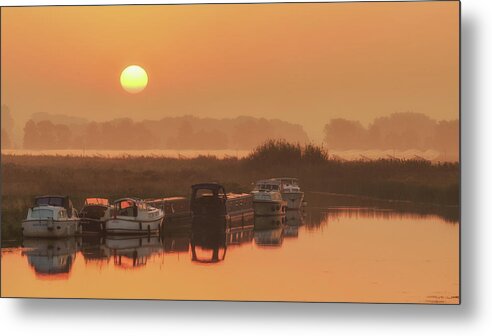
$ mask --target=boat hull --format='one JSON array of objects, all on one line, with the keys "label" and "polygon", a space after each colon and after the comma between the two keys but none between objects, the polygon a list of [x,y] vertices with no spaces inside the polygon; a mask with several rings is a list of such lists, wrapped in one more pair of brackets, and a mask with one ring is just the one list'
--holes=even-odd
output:
[{"label": "boat hull", "polygon": [[78,230],[79,220],[57,220],[41,219],[39,220],[27,220],[23,221],[22,226],[22,232],[25,237],[42,238],[48,238],[67,237],[74,236]]},{"label": "boat hull", "polygon": [[79,227],[80,225],[81,234],[101,234],[105,233],[106,222],[105,220],[87,219],[81,219],[80,222]]},{"label": "boat hull", "polygon": [[304,192],[282,192],[282,196],[283,200],[287,201],[287,209],[293,210],[297,210],[301,208],[304,197]]},{"label": "boat hull", "polygon": [[151,221],[142,221],[127,219],[116,218],[114,219],[109,219],[106,223],[106,234],[145,234],[159,232],[160,230],[163,217],[161,217]]},{"label": "boat hull", "polygon": [[285,214],[286,210],[287,202],[282,200],[282,201],[255,200],[253,203],[254,211],[255,216],[270,216],[281,215]]}]

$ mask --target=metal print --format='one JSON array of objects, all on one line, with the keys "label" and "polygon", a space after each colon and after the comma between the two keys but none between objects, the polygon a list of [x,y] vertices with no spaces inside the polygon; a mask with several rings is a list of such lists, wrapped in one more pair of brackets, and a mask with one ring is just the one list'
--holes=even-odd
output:
[{"label": "metal print", "polygon": [[453,304],[460,303],[460,190],[459,133],[460,3],[455,1],[427,1],[419,2],[391,2],[90,6],[1,7],[1,297],[335,302]]}]

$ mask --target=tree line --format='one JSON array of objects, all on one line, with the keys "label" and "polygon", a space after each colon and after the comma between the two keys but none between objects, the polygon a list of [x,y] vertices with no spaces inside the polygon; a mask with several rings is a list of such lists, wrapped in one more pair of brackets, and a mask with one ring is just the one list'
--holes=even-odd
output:
[{"label": "tree line", "polygon": [[457,155],[459,151],[459,120],[434,120],[423,114],[411,112],[404,112],[402,113],[394,113],[388,116],[378,118],[374,119],[372,123],[365,127],[358,121],[350,120],[341,118],[333,119],[325,126],[324,131],[325,136],[324,140],[329,149],[346,150],[366,150],[373,149],[386,150],[390,149],[397,150],[407,150],[412,149],[425,150],[432,149],[452,155]]},{"label": "tree line", "polygon": [[306,133],[301,126],[279,120],[248,117],[241,117],[230,119],[223,119],[201,118],[190,116],[164,118],[160,120],[135,121],[128,118],[117,119],[105,122],[93,122],[67,124],[57,123],[53,120],[30,120],[25,124],[24,131],[23,145],[25,149],[100,149],[117,150],[140,149],[250,149],[270,138],[280,137],[292,142],[304,143],[309,141]]}]

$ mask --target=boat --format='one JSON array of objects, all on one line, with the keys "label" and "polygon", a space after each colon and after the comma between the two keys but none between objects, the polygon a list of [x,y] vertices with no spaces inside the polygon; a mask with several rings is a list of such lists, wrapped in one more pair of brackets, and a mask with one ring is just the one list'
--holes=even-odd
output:
[{"label": "boat", "polygon": [[287,210],[298,210],[303,206],[304,192],[302,192],[298,183],[298,179],[294,178],[274,178],[273,180],[280,182],[280,191],[284,200],[287,201]]},{"label": "boat", "polygon": [[280,215],[285,214],[287,206],[287,201],[282,199],[282,195],[280,191],[281,182],[276,180],[269,179],[267,180],[261,180],[256,182],[254,190],[251,192],[253,196],[253,201],[254,211],[256,216],[265,216]]},{"label": "boat", "polygon": [[111,207],[108,199],[102,198],[87,198],[84,203],[84,206],[81,210],[79,215],[80,217],[80,223],[81,233],[84,234],[98,233],[100,234],[105,232],[106,222],[110,218],[111,214]]},{"label": "boat", "polygon": [[163,211],[149,205],[143,200],[131,198],[122,198],[114,202],[113,216],[106,221],[106,234],[152,234],[160,231],[161,226],[164,216]]},{"label": "boat", "polygon": [[148,205],[162,210],[164,214],[164,220],[163,218],[162,228],[165,230],[177,230],[185,228],[190,228],[191,226],[192,213],[190,207],[190,202],[188,198],[182,197],[168,197],[166,198],[154,199],[146,201]]},{"label": "boat", "polygon": [[201,183],[192,186],[191,208],[194,218],[193,223],[198,222],[194,219],[199,217],[215,219],[224,218],[228,227],[242,227],[246,225],[250,225],[254,217],[253,202],[253,195],[244,193],[240,194],[226,193],[225,188],[221,185],[217,183]]},{"label": "boat", "polygon": [[61,237],[68,237],[73,236],[79,231],[79,217],[68,196],[41,196],[35,198],[34,206],[29,209],[26,219],[22,223],[22,232],[25,237],[54,238]]}]

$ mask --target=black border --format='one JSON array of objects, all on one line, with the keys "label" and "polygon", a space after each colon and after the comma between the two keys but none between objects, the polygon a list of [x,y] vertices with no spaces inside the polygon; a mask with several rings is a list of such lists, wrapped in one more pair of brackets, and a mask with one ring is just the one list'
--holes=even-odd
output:
[{"label": "black border", "polygon": [[[66,297],[61,298],[49,297],[27,297],[3,296],[1,292],[1,276],[0,279],[0,299],[17,299],[68,300],[122,301],[160,301],[183,302],[234,302],[257,303],[293,303],[330,304],[335,303],[373,305],[390,305],[445,306],[458,306],[462,305],[462,145],[462,38],[462,9],[461,0],[419,0],[371,1],[354,0],[352,1],[314,1],[302,2],[298,1],[288,2],[258,2],[200,3],[136,4],[108,4],[50,5],[0,5],[0,63],[1,65],[1,51],[2,45],[1,41],[2,11],[3,8],[21,8],[25,7],[29,8],[46,7],[100,7],[133,6],[188,6],[193,5],[197,6],[202,5],[234,5],[297,4],[345,4],[362,3],[366,4],[377,3],[385,3],[389,4],[402,3],[416,3],[441,2],[458,3],[458,81],[458,85],[459,149],[459,206],[459,238],[458,242],[459,256],[459,270],[458,303],[454,304],[444,304],[420,302],[367,302],[345,301],[266,301],[244,300],[207,300],[167,299],[141,298],[137,299],[121,298],[100,298]],[[0,258],[0,275],[2,271],[2,258]],[[2,103],[2,95],[0,90],[0,107]],[[2,195],[2,185],[0,181],[0,195]],[[0,227],[2,214],[0,209]],[[1,232],[0,234],[0,250],[1,248]],[[0,66],[0,79],[2,71]],[[0,168],[0,177],[2,173]]]}]

